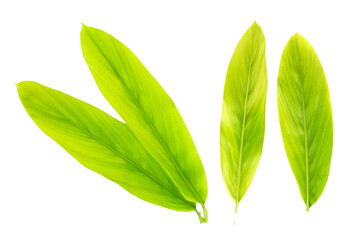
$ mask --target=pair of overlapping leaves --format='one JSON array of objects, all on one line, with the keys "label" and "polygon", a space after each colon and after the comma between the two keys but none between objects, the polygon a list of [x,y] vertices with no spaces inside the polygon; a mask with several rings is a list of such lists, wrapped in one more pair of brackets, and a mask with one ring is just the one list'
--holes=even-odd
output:
[{"label": "pair of overlapping leaves", "polygon": [[[278,80],[278,107],[281,130],[287,156],[291,167],[296,179],[307,210],[316,202],[324,190],[329,173],[333,142],[333,130],[332,115],[329,92],[324,72],[320,62],[312,46],[300,34],[295,34],[287,43],[283,52],[280,65]],[[265,111],[267,84],[267,73],[265,55],[265,38],[259,25],[255,22],[247,31],[238,43],[229,65],[226,78],[223,100],[223,105],[220,134],[221,160],[223,178],[229,194],[236,204],[235,210],[250,185],[253,178],[261,156],[265,130]]]},{"label": "pair of overlapping leaves", "polygon": [[[117,183],[129,192],[145,201],[178,211],[196,211],[201,222],[207,222],[207,212],[204,205],[207,197],[207,182],[203,166],[193,142],[185,124],[173,102],[163,89],[132,52],[127,47],[110,35],[100,30],[91,27],[83,26],[81,33],[81,44],[84,57],[93,76],[101,92],[126,123],[121,122],[93,106],[56,90],[44,86],[34,82],[26,81],[17,84],[19,96],[27,112],[40,129],[60,145],[77,160],[86,167]],[[202,204],[204,212],[204,217],[196,210],[196,203]]]}]

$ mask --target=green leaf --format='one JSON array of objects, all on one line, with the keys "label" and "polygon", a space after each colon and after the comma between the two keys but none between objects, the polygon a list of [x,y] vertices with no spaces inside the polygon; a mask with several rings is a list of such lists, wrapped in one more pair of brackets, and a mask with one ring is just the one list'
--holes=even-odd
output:
[{"label": "green leaf", "polygon": [[141,143],[151,155],[170,175],[186,200],[204,205],[207,195],[207,182],[203,166],[187,128],[174,103],[154,78],[131,51],[124,45],[112,36],[100,30],[84,25],[81,32],[81,44],[84,57],[94,78],[101,92],[126,123]]},{"label": "green leaf", "polygon": [[265,55],[265,38],[259,25],[255,21],[254,24],[248,29],[239,42],[231,59],[227,72],[223,100],[220,136],[221,162],[223,179],[228,192],[236,204],[236,212],[238,204],[244,195],[250,185],[253,178],[260,159],[263,144],[265,128],[265,109],[267,86],[267,73]]},{"label": "green leaf", "polygon": [[324,72],[320,62],[314,50],[308,41],[299,34],[295,34],[287,43],[283,52],[280,65],[278,80],[278,105],[280,124],[285,148],[288,159],[298,184],[301,195],[306,205],[307,211],[316,202],[324,190],[328,177],[332,152],[333,140],[333,129],[332,112],[328,87]]},{"label": "green leaf", "polygon": [[126,125],[100,110],[84,102],[65,94],[34,82],[26,81],[17,84],[19,96],[27,112],[39,128],[47,135],[54,140],[83,165],[120,185],[130,193],[146,201],[171,209],[181,211],[191,211],[196,210],[195,203],[185,200],[174,183],[171,177],[163,167],[158,164],[142,146]]}]

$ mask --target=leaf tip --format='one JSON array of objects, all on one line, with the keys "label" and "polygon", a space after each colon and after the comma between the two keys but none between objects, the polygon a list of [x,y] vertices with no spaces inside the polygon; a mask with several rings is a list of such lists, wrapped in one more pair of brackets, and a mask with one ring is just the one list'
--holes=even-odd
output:
[{"label": "leaf tip", "polygon": [[82,29],[81,27],[81,32],[83,32],[83,31],[88,29],[89,27],[83,23],[81,21]]},{"label": "leaf tip", "polygon": [[256,19],[249,29],[249,30],[252,29],[250,30],[259,34],[264,35],[262,29],[258,23],[257,24]]},{"label": "leaf tip", "polygon": [[89,37],[90,31],[90,27],[84,24],[84,23],[80,23],[82,24],[82,27],[80,33],[80,40],[82,48],[83,51],[83,45],[86,38],[87,40],[88,35]]},{"label": "leaf tip", "polygon": [[297,32],[291,37],[292,40],[303,39],[304,37],[300,34]]},{"label": "leaf tip", "polygon": [[82,22],[81,23],[83,29],[89,28],[89,26],[88,26]]},{"label": "leaf tip", "polygon": [[24,84],[25,86],[27,82],[30,82],[28,81],[22,81],[18,83],[15,83],[17,90],[17,92],[20,98],[21,99],[25,98],[27,94],[26,88],[24,88]]},{"label": "leaf tip", "polygon": [[256,21],[257,20],[255,20],[252,25],[252,27],[260,27]]},{"label": "leaf tip", "polygon": [[81,23],[82,25],[80,36],[81,35],[80,37],[82,38],[84,34],[85,35],[91,34],[91,30],[93,29],[92,27],[87,25],[83,23]]},{"label": "leaf tip", "polygon": [[30,90],[37,85],[39,85],[39,84],[33,81],[31,81],[25,80],[27,81],[22,81],[18,83],[15,84],[18,92],[19,96],[22,95],[24,96],[27,95]]},{"label": "leaf tip", "polygon": [[18,91],[22,88],[23,88],[23,85],[27,83],[25,82],[30,82],[28,81],[20,81],[22,82],[15,83],[16,87]]}]

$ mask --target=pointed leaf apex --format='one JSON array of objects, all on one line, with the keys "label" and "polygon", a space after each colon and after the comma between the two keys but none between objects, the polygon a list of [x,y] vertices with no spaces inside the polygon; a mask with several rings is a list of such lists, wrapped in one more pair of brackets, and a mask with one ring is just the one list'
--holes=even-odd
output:
[{"label": "pointed leaf apex", "polygon": [[22,81],[18,83],[15,83],[16,86],[18,90],[21,88],[23,88],[23,85],[32,81]]},{"label": "pointed leaf apex", "polygon": [[297,32],[291,37],[293,38],[295,38],[300,39],[298,38],[303,38],[303,36]]},{"label": "pointed leaf apex", "polygon": [[252,25],[252,27],[261,27],[257,24],[256,20],[255,20]]},{"label": "pointed leaf apex", "polygon": [[91,27],[88,26],[83,23],[81,23],[82,25],[81,32],[88,31],[89,31]]}]

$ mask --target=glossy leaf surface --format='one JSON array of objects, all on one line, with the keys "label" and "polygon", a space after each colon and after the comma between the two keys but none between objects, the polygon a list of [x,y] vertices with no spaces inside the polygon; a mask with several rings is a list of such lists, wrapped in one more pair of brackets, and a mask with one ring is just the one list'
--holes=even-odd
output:
[{"label": "glossy leaf surface", "polygon": [[278,80],[278,106],[281,130],[287,156],[300,190],[301,195],[306,205],[307,210],[316,202],[324,190],[328,177],[332,152],[333,140],[333,129],[332,112],[328,87],[324,72],[320,62],[313,48],[308,41],[299,34],[295,34],[287,43],[283,52],[280,65]]},{"label": "glossy leaf surface", "polygon": [[129,192],[146,201],[171,209],[181,211],[190,211],[195,210],[195,203],[185,200],[169,175],[151,156],[142,146],[127,126],[104,112],[84,102],[63,93],[33,82],[25,81],[17,85],[20,98],[26,110],[35,123],[43,132],[54,140],[83,165],[120,185]]},{"label": "glossy leaf surface", "polygon": [[259,162],[262,150],[265,130],[265,109],[267,86],[267,74],[265,54],[265,38],[259,25],[255,22],[246,32],[239,42],[231,59],[227,72],[224,91],[221,124],[220,137],[221,159],[222,173],[226,188],[229,194],[236,203],[236,208],[250,185]]},{"label": "glossy leaf surface", "polygon": [[151,155],[172,178],[183,196],[189,201],[204,204],[207,196],[207,182],[203,166],[189,132],[174,103],[154,78],[131,51],[126,46],[109,34],[95,28],[83,26],[81,33],[81,44],[84,57],[102,93],[126,123],[142,144]]}]

